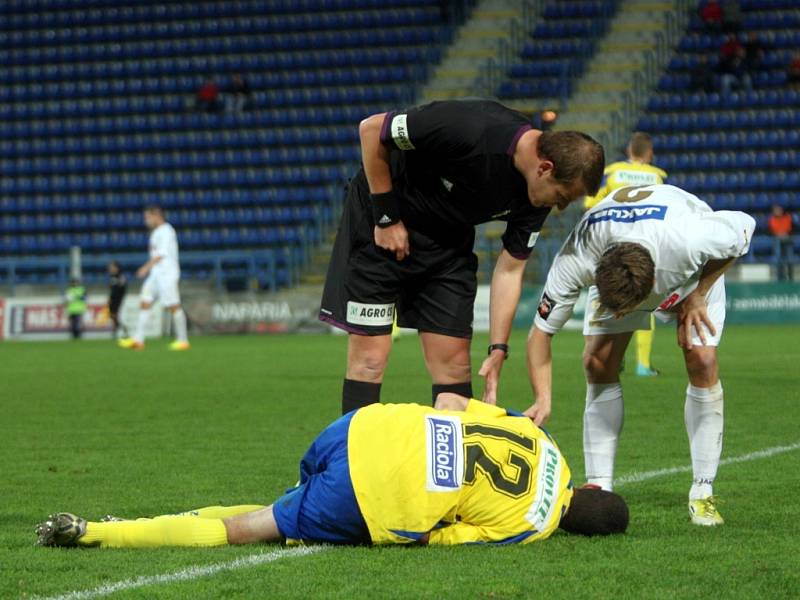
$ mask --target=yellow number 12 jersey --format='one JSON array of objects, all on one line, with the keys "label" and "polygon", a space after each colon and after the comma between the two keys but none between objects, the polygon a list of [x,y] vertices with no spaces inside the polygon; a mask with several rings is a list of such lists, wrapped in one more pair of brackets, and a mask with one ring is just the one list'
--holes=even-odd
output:
[{"label": "yellow number 12 jersey", "polygon": [[503,409],[471,399],[466,412],[440,411],[413,404],[375,404],[359,410],[352,419],[348,439],[348,457],[352,482],[359,507],[368,526],[373,543],[406,543],[419,540],[428,532],[430,544],[497,543],[527,543],[548,537],[556,528],[572,497],[570,471],[555,442],[528,418],[510,415]]}]

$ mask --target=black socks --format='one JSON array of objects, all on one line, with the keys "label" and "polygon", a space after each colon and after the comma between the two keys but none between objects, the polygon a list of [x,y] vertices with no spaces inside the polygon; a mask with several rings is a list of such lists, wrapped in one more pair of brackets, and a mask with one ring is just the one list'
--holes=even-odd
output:
[{"label": "black socks", "polygon": [[344,379],[342,390],[342,415],[346,414],[352,411],[380,401],[380,396],[381,384]]}]

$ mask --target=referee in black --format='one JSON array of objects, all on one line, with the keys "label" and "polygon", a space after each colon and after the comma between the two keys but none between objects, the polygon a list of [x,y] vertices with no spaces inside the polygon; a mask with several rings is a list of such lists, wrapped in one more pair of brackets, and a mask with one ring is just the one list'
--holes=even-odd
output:
[{"label": "referee in black", "polygon": [[544,222],[553,205],[563,209],[574,200],[597,192],[603,175],[604,157],[603,147],[585,133],[534,130],[525,116],[494,101],[472,100],[439,101],[402,111],[377,114],[362,121],[359,128],[363,165],[348,184],[346,203],[329,265],[320,311],[320,319],[349,332],[347,366],[342,395],[342,413],[380,401],[380,388],[391,347],[391,329],[396,310],[398,326],[418,329],[427,368],[433,380],[432,397],[447,391],[471,397],[470,343],[476,287],[477,258],[473,252],[476,224],[496,220],[507,222],[502,248],[491,281],[490,310],[490,343],[487,357],[478,373],[486,378],[484,400],[494,404],[500,371],[509,351],[507,342],[521,291],[524,268]]},{"label": "referee in black", "polygon": [[109,275],[109,291],[108,308],[109,316],[113,324],[113,333],[115,338],[117,338],[119,329],[122,328],[124,337],[129,337],[129,333],[127,328],[121,321],[119,317],[119,311],[125,296],[127,289],[127,279],[121,269],[120,265],[117,261],[113,261],[108,264],[107,270]]}]

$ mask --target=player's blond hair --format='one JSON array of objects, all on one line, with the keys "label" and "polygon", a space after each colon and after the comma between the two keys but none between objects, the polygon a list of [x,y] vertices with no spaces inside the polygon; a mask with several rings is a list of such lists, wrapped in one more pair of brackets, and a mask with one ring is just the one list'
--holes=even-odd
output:
[{"label": "player's blond hair", "polygon": [[653,260],[648,250],[639,244],[633,243],[621,243],[615,245],[605,252],[598,264],[595,273],[595,283],[602,306],[615,313],[636,307],[650,295],[654,284],[654,274],[655,268]]},{"label": "player's blond hair", "polygon": [[643,132],[634,132],[631,137],[628,144],[628,150],[629,154],[632,158],[643,159],[647,158],[649,154],[653,152],[653,144],[651,136],[647,133]]}]

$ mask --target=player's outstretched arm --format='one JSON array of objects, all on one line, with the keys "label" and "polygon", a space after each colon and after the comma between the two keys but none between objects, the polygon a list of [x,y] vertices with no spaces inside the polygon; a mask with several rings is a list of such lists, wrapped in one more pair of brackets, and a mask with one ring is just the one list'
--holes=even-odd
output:
[{"label": "player's outstretched arm", "polygon": [[524,414],[535,421],[537,426],[541,425],[549,418],[551,411],[552,383],[552,334],[543,331],[534,325],[531,329],[528,339],[527,353],[529,378],[533,389],[535,402]]},{"label": "player's outstretched arm", "polygon": [[[490,291],[490,344],[507,344],[521,293],[523,276],[527,261],[514,258],[507,250],[503,249],[498,258],[493,274]],[[486,379],[483,400],[490,404],[497,404],[497,390],[502,367],[507,355],[502,349],[494,349],[484,361],[478,373]]]},{"label": "player's outstretched arm", "polygon": [[152,268],[162,260],[163,256],[156,256],[150,259],[137,270],[136,274],[138,278],[143,279],[148,275]]}]

